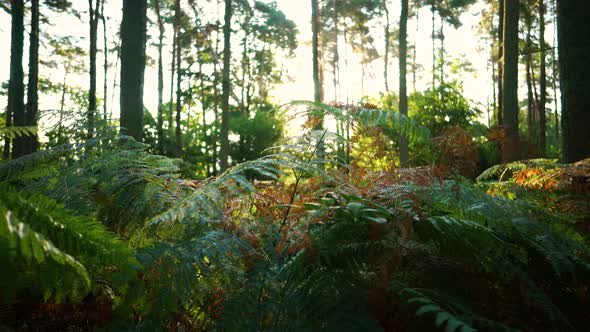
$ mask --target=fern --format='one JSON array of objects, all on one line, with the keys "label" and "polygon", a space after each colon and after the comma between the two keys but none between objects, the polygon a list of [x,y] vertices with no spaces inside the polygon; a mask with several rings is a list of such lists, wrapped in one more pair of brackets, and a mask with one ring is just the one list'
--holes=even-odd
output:
[{"label": "fern", "polygon": [[42,235],[34,231],[27,225],[17,220],[13,213],[1,206],[0,235],[0,258],[3,268],[3,272],[0,278],[0,290],[4,299],[10,299],[24,290],[42,296],[47,299],[53,295],[58,302],[68,298],[75,300],[80,299],[90,291],[91,282],[89,274],[82,264],[74,258],[56,247]]},{"label": "fern", "polygon": [[[28,265],[16,267],[14,271],[20,271],[44,282],[40,289],[46,297],[53,294],[58,300],[63,300],[66,295],[76,299],[89,290],[91,279],[104,278],[118,282],[118,286],[133,276],[139,266],[133,255],[126,246],[105,230],[103,226],[87,218],[73,215],[54,201],[38,194],[31,196],[25,195],[4,184],[0,184],[0,206],[18,221],[9,221],[4,231],[8,247],[20,246],[17,252],[24,257]],[[58,270],[51,265],[38,269],[31,263],[45,264],[45,256],[49,257],[46,264],[75,268],[75,279],[69,271],[69,276],[60,282]],[[4,284],[2,288],[6,290],[9,285]],[[18,286],[15,290],[23,290]],[[44,273],[47,268],[47,277]]]},{"label": "fern", "polygon": [[345,109],[334,107],[321,103],[306,101],[293,101],[286,106],[288,107],[307,106],[306,115],[322,118],[326,116],[331,116],[340,121],[351,121],[367,127],[382,126],[387,126],[391,128],[407,138],[411,142],[415,143],[420,142],[429,142],[431,136],[428,129],[410,118],[400,113],[387,110],[375,109],[368,109],[361,107],[355,108],[353,113],[349,109]]},{"label": "fern", "polygon": [[17,137],[28,136],[32,136],[37,134],[37,127],[33,126],[10,126],[12,127],[0,128],[0,137],[11,139],[13,139]]},{"label": "fern", "polygon": [[551,169],[559,166],[556,162],[556,160],[542,159],[532,159],[530,160],[518,161],[506,164],[501,164],[493,166],[487,169],[478,176],[476,180],[481,182],[500,176],[498,180],[506,179],[505,173],[509,172],[508,176],[517,171],[521,171],[530,168],[538,167],[547,169]]}]

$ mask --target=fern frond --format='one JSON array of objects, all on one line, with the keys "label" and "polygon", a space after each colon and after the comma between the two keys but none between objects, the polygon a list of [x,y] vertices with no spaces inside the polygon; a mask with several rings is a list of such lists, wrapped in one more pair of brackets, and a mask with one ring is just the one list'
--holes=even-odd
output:
[{"label": "fern frond", "polygon": [[32,136],[37,134],[38,130],[39,129],[35,126],[12,126],[10,127],[0,128],[0,137],[12,139],[23,136]]},{"label": "fern frond", "polygon": [[32,292],[47,299],[52,296],[59,302],[67,298],[75,300],[80,299],[89,292],[91,283],[89,274],[82,264],[74,258],[56,247],[40,233],[34,231],[27,225],[19,221],[14,213],[4,207],[0,207],[0,259],[3,271],[0,277],[0,290],[5,299],[10,298],[25,290]]}]

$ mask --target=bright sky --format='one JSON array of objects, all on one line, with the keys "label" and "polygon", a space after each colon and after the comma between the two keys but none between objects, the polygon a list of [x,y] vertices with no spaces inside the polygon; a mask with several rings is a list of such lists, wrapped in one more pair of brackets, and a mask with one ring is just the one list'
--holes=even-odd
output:
[{"label": "bright sky", "polygon": [[[448,58],[463,57],[471,61],[475,70],[474,74],[466,74],[462,77],[466,96],[485,105],[492,100],[492,90],[491,73],[488,68],[489,48],[476,34],[476,27],[480,18],[479,13],[483,8],[483,4],[477,4],[461,17],[462,26],[458,29],[445,28],[446,37],[445,44]],[[300,31],[298,48],[294,58],[279,59],[278,64],[287,70],[292,80],[274,89],[270,95],[280,102],[304,99],[309,100],[313,99],[313,92],[311,46],[310,1],[300,0],[276,0],[280,7],[291,20],[295,21]],[[423,8],[419,14],[419,27],[415,19],[410,20],[408,27],[410,44],[417,43],[417,61],[425,69],[419,74],[417,90],[425,89],[430,82],[432,61],[431,24],[429,8]],[[360,58],[349,49],[341,48],[341,59],[346,52],[350,60],[347,72],[342,58],[340,101],[346,101],[347,91],[349,100],[354,101],[361,97],[361,67],[359,63]],[[81,39],[80,45],[87,49],[87,40],[88,30],[86,22],[86,14],[83,15],[84,22],[67,15],[50,13],[51,25],[42,25],[41,31],[45,33],[76,36]],[[10,15],[0,11],[0,45],[4,45],[0,53],[0,82],[8,81],[9,75]],[[369,74],[365,82],[365,95],[376,96],[384,90],[383,71],[383,58],[378,58],[365,69]],[[144,98],[146,107],[154,113],[157,107],[157,71],[155,65],[146,69]],[[121,1],[110,0],[107,5],[106,13],[111,19],[108,29],[109,42],[113,42],[115,32],[119,25],[121,13]],[[109,105],[118,113],[118,91],[113,91],[114,74],[118,75],[113,63],[109,70]],[[375,22],[374,27],[375,46],[380,55],[384,54],[382,22]],[[390,90],[397,91],[398,71],[397,59],[392,59],[389,68]],[[89,85],[87,73],[68,78],[68,83],[87,89]],[[63,72],[59,70],[48,70],[42,67],[40,75],[60,82],[63,78]],[[328,71],[325,76],[325,85],[326,101],[333,100],[334,94],[331,75]],[[102,68],[103,54],[98,53],[98,95],[102,98]],[[399,17],[399,5],[396,0],[389,7],[393,29]],[[41,98],[41,109],[57,109],[57,99]],[[73,2],[77,9],[86,11],[88,2],[78,0]],[[147,54],[156,60],[156,50],[152,45]],[[547,29],[547,40],[552,40],[553,30],[551,24]],[[102,48],[102,27],[99,26],[99,48]],[[25,58],[24,62],[26,71],[28,45],[25,40]],[[165,79],[165,96],[169,94],[169,81]],[[152,27],[149,32],[153,36],[157,35],[156,27]],[[170,62],[170,55],[166,53],[164,58],[165,64]],[[6,99],[0,97],[0,105],[6,105]],[[411,91],[411,77],[407,77],[410,91]],[[42,48],[41,53],[46,55],[49,51]],[[114,61],[114,55],[110,54],[110,60]],[[524,85],[521,76],[521,90]]]}]

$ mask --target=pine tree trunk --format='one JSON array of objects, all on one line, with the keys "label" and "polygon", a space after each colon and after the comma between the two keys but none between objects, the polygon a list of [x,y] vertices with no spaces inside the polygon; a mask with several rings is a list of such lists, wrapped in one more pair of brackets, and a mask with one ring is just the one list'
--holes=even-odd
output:
[{"label": "pine tree trunk", "polygon": [[121,26],[121,82],[120,93],[121,115],[120,124],[122,133],[132,136],[138,141],[143,141],[143,114],[144,110],[143,95],[144,77],[146,54],[147,0],[123,0],[123,16]]},{"label": "pine tree trunk", "polygon": [[534,114],[535,110],[535,98],[533,93],[532,62],[532,37],[531,33],[532,27],[532,16],[527,10],[525,13],[526,32],[525,53],[526,51],[525,60],[526,74],[527,96],[527,116],[528,138],[529,142],[534,143],[536,139],[536,124],[534,120],[536,118]]},{"label": "pine tree trunk", "polygon": [[224,26],[223,30],[224,36],[224,51],[222,81],[222,103],[221,126],[220,138],[221,142],[220,155],[220,166],[222,172],[229,168],[229,163],[229,101],[231,85],[230,78],[231,52],[231,32],[232,4],[232,0],[225,0]]},{"label": "pine tree trunk", "polygon": [[547,119],[546,114],[547,92],[546,56],[545,51],[545,40],[544,36],[545,32],[545,9],[544,0],[539,0],[539,20],[540,18],[539,28],[540,61],[540,91],[539,114],[539,137],[538,139],[541,156],[545,156],[546,152],[546,133]]},{"label": "pine tree trunk", "polygon": [[386,17],[385,36],[385,44],[384,67],[384,73],[385,91],[389,93],[388,74],[389,55],[390,43],[390,22],[389,11],[387,5],[387,0],[383,0],[383,8],[385,12]]},{"label": "pine tree trunk", "polygon": [[180,0],[175,0],[175,18],[176,40],[176,73],[177,77],[176,82],[176,111],[175,122],[176,126],[175,131],[175,153],[176,157],[181,157],[183,151],[182,146],[181,115],[182,108],[181,99],[181,83],[182,78],[181,65],[181,54],[180,31],[180,23],[181,13]]},{"label": "pine tree trunk", "polygon": [[503,68],[504,46],[504,0],[499,0],[499,9],[498,16],[499,20],[498,37],[498,80],[497,84],[498,88],[498,111],[497,115],[498,119],[498,126],[503,126],[503,81]]},{"label": "pine tree trunk", "polygon": [[97,65],[96,61],[97,55],[97,40],[98,16],[101,0],[88,0],[89,8],[90,41],[90,53],[89,51],[90,63],[89,76],[90,80],[89,99],[88,98],[89,103],[87,117],[87,137],[90,138],[94,136],[95,119],[95,115],[97,111],[97,99],[96,95],[97,85],[97,81],[96,77],[97,73]]},{"label": "pine tree trunk", "polygon": [[334,101],[337,102],[339,101],[339,83],[340,79],[339,75],[340,71],[339,65],[340,61],[338,36],[339,38],[339,25],[338,9],[337,5],[338,1],[334,0],[333,2],[334,10],[333,16],[334,24],[334,48],[333,69],[333,73],[334,77],[333,81],[334,87]]},{"label": "pine tree trunk", "polygon": [[[560,133],[559,116],[558,107],[557,86],[557,82],[559,79],[558,67],[557,50],[557,19],[557,10],[555,10],[554,17],[554,23],[552,55],[552,84],[554,104],[554,128],[555,126],[554,136],[555,144],[559,145],[560,141]],[[554,0],[554,8],[557,8],[556,0]]]},{"label": "pine tree trunk", "polygon": [[158,153],[162,155],[164,154],[164,137],[163,124],[164,120],[163,97],[164,82],[163,71],[163,42],[165,31],[164,23],[162,19],[160,5],[160,0],[153,0],[154,5],[157,17],[157,21],[159,30],[158,43],[158,102],[157,125],[158,149]]},{"label": "pine tree trunk", "polygon": [[[26,126],[37,126],[38,106],[38,93],[39,71],[39,0],[31,0],[31,29],[29,47],[29,69],[27,91],[27,101],[25,113],[26,113]],[[38,136],[36,135],[27,136],[26,139],[25,154],[28,154],[37,151],[38,147]]]},{"label": "pine tree trunk", "polygon": [[534,98],[532,89],[531,66],[532,66],[530,57],[527,54],[526,59],[526,65],[525,63],[526,71],[526,75],[527,97],[527,120],[528,134],[528,138],[531,143],[534,142],[535,136],[535,125],[533,120],[534,116],[533,117],[534,107]]},{"label": "pine tree trunk", "polygon": [[321,95],[320,79],[319,70],[319,13],[318,0],[311,0],[312,10],[312,51],[313,71],[314,93],[314,102],[322,102]]},{"label": "pine tree trunk", "polygon": [[214,121],[213,137],[212,156],[213,175],[216,176],[217,174],[217,165],[219,157],[218,155],[219,137],[218,130],[220,129],[219,112],[219,80],[218,59],[220,40],[220,34],[216,32],[215,47],[213,62],[214,70],[213,69],[214,76],[213,89],[214,99],[213,103]]},{"label": "pine tree trunk", "polygon": [[[407,72],[407,32],[408,10],[408,0],[401,0],[401,9],[399,31],[399,110],[401,114],[407,116],[408,114],[407,87],[407,82],[406,78]],[[409,160],[409,151],[407,138],[402,135],[399,142],[400,148],[400,167],[406,167]]]},{"label": "pine tree trunk", "polygon": [[432,23],[432,77],[432,88],[434,89],[436,85],[436,46],[435,42],[436,38],[435,23],[436,12],[435,7],[435,2],[433,1],[431,5]]},{"label": "pine tree trunk", "polygon": [[519,9],[519,0],[504,0],[505,11],[504,16],[504,50],[503,73],[503,96],[502,103],[504,126],[506,136],[503,142],[502,149],[502,156],[503,162],[510,162],[519,159],[519,128],[518,113],[519,109],[518,102],[518,44],[519,40],[518,33]]},{"label": "pine tree trunk", "polygon": [[[22,64],[24,48],[24,2],[21,0],[13,0],[11,10],[12,23],[11,30],[11,47],[9,87],[8,96],[7,127],[9,127],[11,121],[14,126],[25,126],[24,85],[24,73]],[[25,153],[25,140],[19,138],[14,140],[12,157],[17,158],[21,156]],[[5,154],[11,150],[5,146]]]},{"label": "pine tree trunk", "polygon": [[108,108],[107,104],[108,98],[108,45],[106,19],[104,12],[105,0],[103,0],[101,7],[101,17],[103,32],[103,40],[104,48],[103,52],[104,58],[103,68],[104,72],[103,89],[103,120],[106,121],[108,120]]},{"label": "pine tree trunk", "polygon": [[[496,83],[497,85],[496,72],[496,67],[494,61],[494,48],[496,44],[497,35],[495,32],[494,20],[491,18],[491,30],[490,28],[491,36],[491,41],[492,41],[491,45],[490,60],[492,75],[492,90],[493,92],[492,97],[493,99],[492,110],[496,110],[498,107],[497,92]],[[488,127],[491,128],[491,120],[488,109]]]},{"label": "pine tree trunk", "polygon": [[560,74],[560,82],[562,107],[563,158],[565,162],[573,162],[590,157],[590,131],[588,127],[590,120],[590,74],[590,63],[587,58],[590,53],[590,26],[587,14],[590,10],[590,2],[573,0],[557,0],[558,18],[558,39]]},{"label": "pine tree trunk", "polygon": [[172,57],[171,69],[170,84],[170,96],[167,113],[168,133],[171,138],[174,131],[173,118],[174,92],[174,87],[176,68],[176,51],[177,39],[176,34],[177,36],[176,22],[173,25],[173,41],[171,57]]}]

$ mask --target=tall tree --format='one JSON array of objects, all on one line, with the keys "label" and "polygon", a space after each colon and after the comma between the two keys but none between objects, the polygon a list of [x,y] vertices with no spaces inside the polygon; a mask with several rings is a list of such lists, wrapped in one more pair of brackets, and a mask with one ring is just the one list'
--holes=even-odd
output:
[{"label": "tall tree", "polygon": [[163,98],[163,53],[163,43],[165,31],[164,22],[162,16],[160,5],[160,0],[152,0],[155,10],[157,17],[157,21],[159,30],[158,43],[158,103],[157,126],[158,148],[158,152],[162,155],[164,152],[164,142],[163,123],[164,119]]},{"label": "tall tree", "polygon": [[[538,125],[537,102],[533,92],[534,85],[533,78],[534,74],[533,61],[533,47],[532,36],[533,14],[531,8],[524,8],[523,12],[525,27],[526,25],[526,38],[523,51],[526,70],[527,101],[527,116],[528,138],[530,142],[537,142]],[[531,4],[529,0],[526,4]]]},{"label": "tall tree", "polygon": [[143,96],[144,75],[146,56],[146,50],[147,0],[123,0],[123,16],[121,26],[121,86],[120,93],[121,115],[120,123],[122,132],[133,137],[138,141],[142,141],[143,137],[143,113],[144,109]]},{"label": "tall tree", "polygon": [[[408,115],[407,84],[407,32],[408,10],[408,0],[401,0],[401,7],[399,31],[399,109],[400,113],[406,116]],[[399,142],[400,148],[400,167],[406,167],[409,160],[409,151],[407,138],[402,135]]]},{"label": "tall tree", "polygon": [[108,117],[107,99],[108,95],[108,52],[107,21],[106,17],[104,13],[104,9],[106,0],[102,0],[101,9],[101,16],[103,32],[103,51],[104,59],[103,68],[104,72],[103,87],[103,120],[107,121]]},{"label": "tall tree", "polygon": [[544,156],[546,152],[546,137],[547,119],[546,114],[547,92],[546,56],[545,43],[545,7],[544,0],[539,0],[539,42],[540,48],[539,52],[540,60],[540,85],[539,118],[539,148],[542,156]]},{"label": "tall tree", "polygon": [[506,134],[502,147],[502,158],[505,163],[519,159],[519,128],[518,113],[519,109],[518,102],[518,45],[519,41],[518,32],[519,10],[519,0],[504,0],[504,22],[503,26],[504,30],[503,35],[504,46],[503,67],[503,96],[502,103],[504,126]]},{"label": "tall tree", "polygon": [[390,43],[390,17],[388,8],[387,4],[387,0],[383,0],[383,9],[385,13],[386,21],[385,29],[384,33],[385,37],[385,43],[384,66],[384,75],[385,89],[387,93],[389,91],[388,76],[389,53]]},{"label": "tall tree", "polygon": [[95,115],[97,111],[97,99],[96,95],[97,85],[97,78],[96,80],[97,68],[96,60],[97,54],[97,41],[98,35],[97,31],[98,27],[99,13],[101,0],[88,0],[89,10],[90,43],[90,50],[89,54],[90,60],[89,76],[90,80],[89,103],[87,117],[87,135],[89,138],[93,136],[95,124]]},{"label": "tall tree", "polygon": [[229,154],[229,101],[231,85],[230,78],[231,50],[231,22],[233,10],[232,7],[232,0],[225,0],[224,23],[223,33],[224,37],[223,71],[222,76],[222,107],[221,122],[220,139],[221,143],[220,152],[220,167],[222,172],[226,170],[229,166],[228,160]]},{"label": "tall tree", "polygon": [[498,31],[498,84],[497,82],[498,90],[498,111],[497,115],[498,119],[498,125],[501,126],[503,125],[503,68],[504,46],[504,0],[499,0],[498,13],[499,26]]},{"label": "tall tree", "polygon": [[[39,0],[31,0],[31,28],[29,40],[29,59],[28,68],[29,72],[28,76],[27,93],[27,101],[25,113],[26,121],[26,125],[31,126],[37,126],[38,106],[38,94],[39,72]],[[38,138],[36,134],[26,137],[25,155],[36,151],[38,147]]]},{"label": "tall tree", "polygon": [[[13,0],[11,3],[11,47],[9,88],[8,93],[7,127],[12,125],[17,126],[25,126],[24,86],[24,75],[22,61],[23,61],[24,39],[24,0]],[[12,157],[15,158],[22,156],[25,152],[24,145],[25,141],[21,139],[14,141]],[[7,139],[4,152],[6,160],[9,156],[10,150],[10,141]]]},{"label": "tall tree", "polygon": [[590,120],[590,78],[590,62],[588,62],[588,54],[590,54],[590,22],[587,14],[590,10],[590,2],[573,0],[557,0],[558,20],[558,39],[560,83],[562,106],[563,159],[567,162],[572,162],[590,157],[590,131],[588,127]]},{"label": "tall tree", "polygon": [[180,0],[175,0],[175,27],[176,49],[176,72],[177,76],[176,83],[176,111],[175,122],[176,126],[175,131],[175,155],[179,158],[182,154],[182,147],[181,116],[182,107],[181,100],[181,82],[182,78],[181,65],[181,35],[180,31],[181,17],[181,9]]},{"label": "tall tree", "polygon": [[312,17],[311,21],[312,25],[312,51],[313,71],[314,93],[314,102],[321,102],[322,98],[320,77],[319,40],[319,30],[320,24],[319,11],[319,7],[318,0],[311,0],[312,12]]}]

